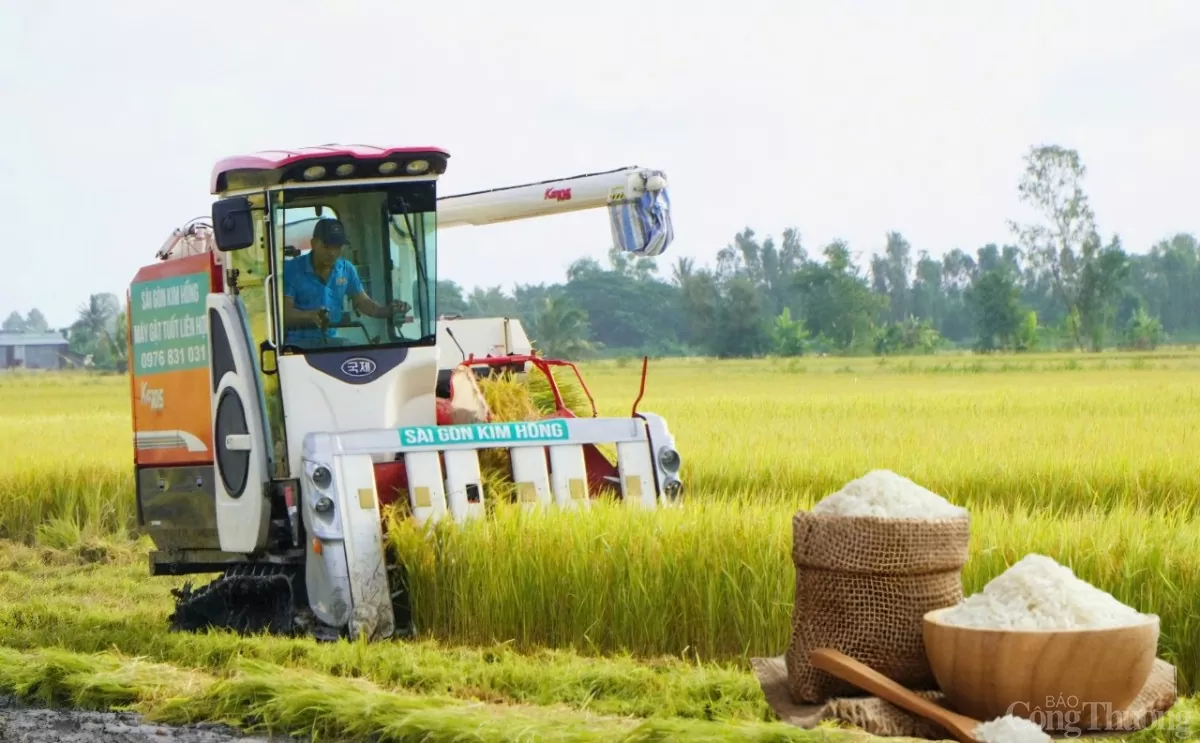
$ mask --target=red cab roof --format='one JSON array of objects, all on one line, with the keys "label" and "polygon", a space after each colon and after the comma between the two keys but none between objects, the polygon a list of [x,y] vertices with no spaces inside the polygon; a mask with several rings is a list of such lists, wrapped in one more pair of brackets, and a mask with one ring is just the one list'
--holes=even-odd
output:
[{"label": "red cab roof", "polygon": [[402,160],[415,159],[430,159],[430,173],[444,173],[449,152],[437,147],[401,147],[383,148],[370,145],[337,145],[333,144],[291,150],[270,150],[223,158],[213,167],[210,184],[210,192],[215,194],[227,188],[227,174],[236,171],[267,171],[281,169],[298,163],[317,160],[382,160],[390,158]]}]

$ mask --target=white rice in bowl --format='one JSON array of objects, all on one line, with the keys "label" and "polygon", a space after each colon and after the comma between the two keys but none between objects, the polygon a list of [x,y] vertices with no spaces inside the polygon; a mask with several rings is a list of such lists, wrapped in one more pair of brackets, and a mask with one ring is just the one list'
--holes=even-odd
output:
[{"label": "white rice in bowl", "polygon": [[941,621],[952,625],[994,629],[1062,629],[1107,628],[1139,624],[1152,617],[1122,603],[1108,593],[1075,576],[1072,570],[1043,555],[1030,553],[986,585],[983,590],[970,596],[939,616]]}]

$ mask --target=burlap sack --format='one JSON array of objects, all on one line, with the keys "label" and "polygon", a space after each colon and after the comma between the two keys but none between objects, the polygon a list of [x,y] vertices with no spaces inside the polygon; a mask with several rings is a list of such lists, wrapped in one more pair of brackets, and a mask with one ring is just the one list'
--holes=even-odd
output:
[{"label": "burlap sack", "polygon": [[922,618],[926,612],[958,603],[963,597],[961,571],[968,558],[970,533],[969,517],[928,521],[814,514],[801,510],[794,517],[793,561],[797,572],[792,637],[786,657],[790,690],[795,703],[821,703],[834,696],[854,696],[862,691],[810,665],[809,652],[821,647],[839,650],[914,691],[937,688],[924,648]]}]

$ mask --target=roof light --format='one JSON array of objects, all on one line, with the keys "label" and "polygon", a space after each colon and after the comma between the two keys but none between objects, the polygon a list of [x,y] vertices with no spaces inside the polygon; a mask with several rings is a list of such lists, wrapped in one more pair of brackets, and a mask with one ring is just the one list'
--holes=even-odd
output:
[{"label": "roof light", "polygon": [[314,180],[323,177],[326,171],[325,167],[320,165],[312,166],[304,170],[303,175],[306,180]]},{"label": "roof light", "polygon": [[399,168],[398,163],[391,161],[381,163],[378,169],[380,173],[386,175],[394,172]]},{"label": "roof light", "polygon": [[415,175],[423,173],[429,169],[429,163],[425,160],[413,160],[408,163],[405,170],[410,174]]},{"label": "roof light", "polygon": [[336,170],[337,175],[342,176],[347,176],[354,172],[354,165],[350,163],[344,163],[346,164],[339,165]]}]

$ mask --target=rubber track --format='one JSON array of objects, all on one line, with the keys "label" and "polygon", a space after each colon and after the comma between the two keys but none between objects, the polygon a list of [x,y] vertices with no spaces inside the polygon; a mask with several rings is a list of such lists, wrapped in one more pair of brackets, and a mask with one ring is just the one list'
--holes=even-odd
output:
[{"label": "rubber track", "polygon": [[[198,589],[193,589],[190,582],[172,592],[176,599],[176,610],[169,618],[171,631],[199,632],[211,628],[234,631],[243,634],[255,634],[264,631],[276,635],[292,635],[311,634],[320,641],[334,641],[346,632],[316,622],[305,612],[304,618],[297,612],[293,593],[292,572],[299,569],[273,565],[231,567],[220,577]],[[395,639],[407,639],[415,635],[406,569],[402,564],[390,563],[387,569],[395,621]]]},{"label": "rubber track", "polygon": [[194,591],[190,582],[179,589],[171,589],[176,599],[176,610],[169,618],[171,630],[195,632],[211,628],[230,630],[242,634],[258,633],[265,630],[271,634],[292,635],[296,629],[292,576],[292,568],[276,565],[256,565],[230,567],[222,576]]}]

